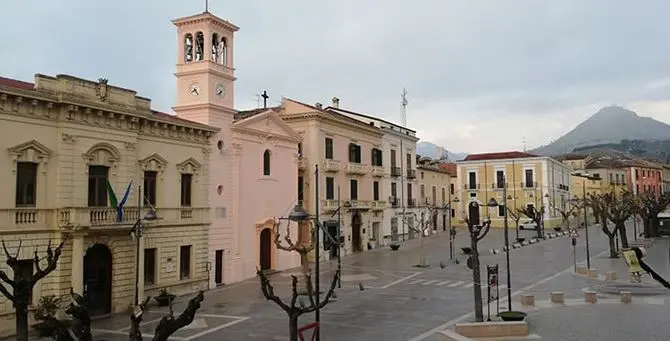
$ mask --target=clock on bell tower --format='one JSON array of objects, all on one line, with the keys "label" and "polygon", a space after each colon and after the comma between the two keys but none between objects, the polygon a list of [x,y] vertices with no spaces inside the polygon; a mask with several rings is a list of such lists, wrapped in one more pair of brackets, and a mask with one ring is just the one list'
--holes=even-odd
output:
[{"label": "clock on bell tower", "polygon": [[176,68],[177,90],[177,102],[174,109],[178,116],[207,124],[213,124],[212,120],[208,118],[209,114],[234,114],[234,84],[235,80],[233,62],[233,45],[234,33],[240,29],[231,23],[206,11],[200,14],[177,19],[172,22],[177,28],[178,47]]}]

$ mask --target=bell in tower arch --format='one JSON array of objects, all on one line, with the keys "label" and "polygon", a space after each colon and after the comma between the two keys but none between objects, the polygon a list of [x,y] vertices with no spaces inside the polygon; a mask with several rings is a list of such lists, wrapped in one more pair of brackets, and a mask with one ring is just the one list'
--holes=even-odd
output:
[{"label": "bell in tower arch", "polygon": [[212,61],[217,62],[219,61],[219,41],[217,33],[213,33],[212,36]]},{"label": "bell in tower arch", "polygon": [[227,66],[227,41],[225,37],[220,39],[221,40],[218,46],[219,46],[219,60],[217,60],[221,65]]},{"label": "bell in tower arch", "polygon": [[202,32],[198,32],[196,35],[195,44],[195,60],[198,61],[202,61],[204,57],[204,36]]},{"label": "bell in tower arch", "polygon": [[193,37],[191,33],[185,35],[184,42],[184,61],[187,62],[191,62],[193,59]]}]

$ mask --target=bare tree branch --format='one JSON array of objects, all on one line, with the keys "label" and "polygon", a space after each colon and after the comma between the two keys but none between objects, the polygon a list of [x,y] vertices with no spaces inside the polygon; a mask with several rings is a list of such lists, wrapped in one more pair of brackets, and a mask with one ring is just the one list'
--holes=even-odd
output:
[{"label": "bare tree branch", "polygon": [[164,316],[159,322],[154,336],[152,341],[167,341],[170,336],[179,329],[184,327],[193,322],[196,313],[204,299],[203,291],[200,291],[197,296],[191,299],[183,312],[176,319],[172,316]]}]

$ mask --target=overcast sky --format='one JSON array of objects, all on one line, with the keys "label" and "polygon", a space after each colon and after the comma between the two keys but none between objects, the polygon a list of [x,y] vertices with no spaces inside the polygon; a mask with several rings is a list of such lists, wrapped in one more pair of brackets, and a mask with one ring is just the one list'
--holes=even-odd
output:
[{"label": "overcast sky", "polygon": [[[236,109],[256,108],[256,94],[267,90],[275,104],[283,95],[310,103],[329,103],[333,95],[341,98],[341,107],[374,115],[396,122],[400,122],[400,95],[404,86],[409,91],[408,126],[417,130],[421,138],[443,146],[454,152],[480,152],[522,149],[525,138],[529,149],[560,137],[603,105],[618,104],[665,122],[670,122],[670,48],[668,44],[670,1],[582,0],[541,1],[533,0],[336,0],[210,0],[209,11],[241,27],[235,39]],[[170,20],[204,11],[204,0],[26,0],[3,3],[0,12],[4,54],[0,55],[0,75],[31,81],[34,73],[55,74],[64,73],[94,80],[104,75],[111,84],[134,89],[141,95],[151,98],[156,109],[168,111],[175,101],[176,30]]]}]

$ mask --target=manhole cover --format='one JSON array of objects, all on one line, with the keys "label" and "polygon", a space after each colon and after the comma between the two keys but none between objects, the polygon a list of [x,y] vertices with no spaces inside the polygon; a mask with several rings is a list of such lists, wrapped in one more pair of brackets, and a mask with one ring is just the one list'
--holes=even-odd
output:
[{"label": "manhole cover", "polygon": [[665,295],[670,294],[670,290],[663,287],[638,284],[616,283],[618,284],[608,284],[594,287],[595,291],[596,291],[608,294],[618,294],[623,291],[631,292],[632,295]]}]

